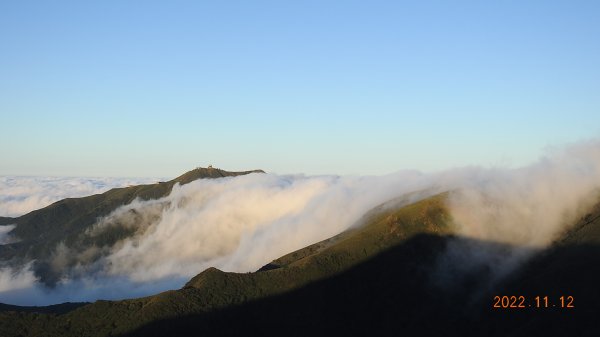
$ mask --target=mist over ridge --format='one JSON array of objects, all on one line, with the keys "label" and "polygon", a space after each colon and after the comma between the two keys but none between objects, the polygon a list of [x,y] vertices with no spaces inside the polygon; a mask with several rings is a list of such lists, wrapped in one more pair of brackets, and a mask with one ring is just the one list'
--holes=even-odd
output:
[{"label": "mist over ridge", "polygon": [[[391,199],[416,191],[424,191],[422,197],[451,190],[448,206],[456,225],[456,233],[467,237],[526,246],[543,247],[597,201],[600,184],[600,140],[590,140],[551,151],[532,165],[516,169],[469,167],[428,174],[412,171],[404,171],[382,176],[321,176],[252,174],[236,177],[196,180],[184,185],[175,185],[168,196],[154,200],[136,200],[113,211],[85,231],[84,237],[94,238],[117,228],[131,234],[110,246],[74,246],[64,243],[57,245],[49,259],[49,265],[62,275],[55,289],[45,289],[31,264],[19,268],[5,267],[0,270],[0,300],[20,304],[47,304],[56,302],[137,296],[179,287],[188,279],[209,267],[238,272],[253,271],[282,255],[337,234],[353,226],[369,210]],[[102,285],[111,284],[110,289]]]},{"label": "mist over ridge", "polygon": [[104,192],[112,188],[143,184],[153,183],[159,180],[158,178],[101,178],[71,177],[44,177],[22,176],[0,176],[0,217],[14,217],[22,215],[34,210],[42,208],[62,199],[67,198],[83,197],[89,195]]}]

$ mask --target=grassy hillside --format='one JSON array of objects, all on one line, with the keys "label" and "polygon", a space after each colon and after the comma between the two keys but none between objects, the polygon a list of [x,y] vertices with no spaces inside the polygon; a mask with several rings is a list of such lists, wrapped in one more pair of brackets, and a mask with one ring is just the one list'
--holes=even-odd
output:
[{"label": "grassy hillside", "polygon": [[[210,335],[237,336],[241,334],[268,336],[347,335],[436,335],[473,336],[598,335],[600,330],[595,322],[600,296],[596,290],[600,280],[600,247],[596,241],[600,228],[600,204],[548,249],[540,252],[500,283],[494,281],[493,266],[485,265],[466,269],[458,263],[441,268],[449,249],[460,252],[482,252],[500,254],[513,248],[506,245],[463,238],[453,235],[453,223],[444,204],[448,194],[440,194],[411,204],[395,207],[381,207],[367,214],[362,226],[279,258],[254,273],[227,273],[211,268],[194,277],[181,289],[143,298],[120,301],[99,301],[62,314],[5,311],[0,313],[0,336],[189,336]],[[539,308],[493,309],[495,295],[524,295],[530,305],[536,296],[549,296],[555,301],[561,296],[575,296],[576,309]]]},{"label": "grassy hillside", "polygon": [[[466,270],[458,264],[440,270],[440,262],[444,260],[448,251],[494,253],[500,255],[515,248],[506,245],[463,238],[434,231],[427,231],[410,236],[341,272],[291,291],[207,313],[179,316],[152,322],[128,334],[128,336],[161,336],[166,335],[189,336],[205,335],[238,336],[240,332],[265,336],[343,336],[412,336],[596,336],[600,335],[600,327],[597,323],[600,297],[596,287],[600,282],[600,246],[597,240],[600,229],[600,203],[549,248],[536,252],[533,258],[519,267],[512,275],[499,283],[490,264]],[[493,308],[495,296],[523,296],[525,308]],[[435,215],[434,208],[421,208],[422,202],[408,207],[417,213]],[[287,256],[292,265],[300,262],[308,252],[300,251]],[[568,296],[574,296],[573,308],[562,308],[560,299],[562,295],[568,304]],[[384,222],[391,215],[407,215],[393,212],[382,216]],[[541,307],[536,307],[536,295],[541,297]],[[420,217],[422,225],[433,222]],[[544,306],[544,296],[549,298],[548,308]],[[320,246],[316,245],[308,251],[317,251]],[[382,224],[377,220],[371,224]]]},{"label": "grassy hillside", "polygon": [[47,336],[87,335],[98,336],[130,332],[154,321],[181,316],[213,312],[259,299],[285,293],[302,287],[312,282],[333,276],[367,260],[421,233],[451,233],[451,222],[444,205],[446,193],[397,209],[383,210],[370,218],[368,223],[335,238],[306,248],[276,260],[269,267],[254,273],[226,273],[213,268],[207,270],[192,279],[180,290],[166,292],[150,297],[120,301],[99,301],[60,316],[29,313],[18,313],[19,319],[8,319],[17,315],[6,311],[2,315],[11,322],[0,333],[7,335],[26,331],[30,334],[43,333]]},{"label": "grassy hillside", "polygon": [[81,234],[92,225],[96,223],[98,218],[107,215],[120,206],[130,203],[137,198],[144,200],[157,199],[168,195],[176,183],[186,184],[198,179],[227,177],[247,174],[261,171],[230,172],[214,168],[197,168],[167,182],[159,182],[154,184],[115,188],[103,193],[81,198],[70,198],[61,200],[43,208],[13,219],[1,218],[0,222],[13,223],[18,226],[9,233],[18,238],[19,242],[6,245],[0,245],[0,261],[12,261],[17,264],[21,264],[23,260],[36,260],[34,271],[41,281],[51,285],[60,277],[47,264],[46,260],[52,253],[61,241],[71,248],[83,244],[89,245],[94,244],[99,247],[111,245],[129,234],[125,231],[114,230],[107,235],[94,237],[93,242],[82,242]]}]

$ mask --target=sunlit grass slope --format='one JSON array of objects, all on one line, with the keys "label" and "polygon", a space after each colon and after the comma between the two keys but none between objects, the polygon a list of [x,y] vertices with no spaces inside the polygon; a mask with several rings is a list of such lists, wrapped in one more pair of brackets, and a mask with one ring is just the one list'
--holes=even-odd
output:
[{"label": "sunlit grass slope", "polygon": [[451,220],[444,203],[448,194],[441,194],[398,208],[384,208],[368,214],[362,225],[332,238],[289,254],[276,260],[255,273],[226,273],[211,267],[190,280],[183,288],[144,298],[119,301],[98,301],[62,315],[54,315],[30,313],[2,313],[0,318],[9,322],[1,327],[0,334],[4,336],[23,334],[42,334],[46,336],[107,336],[131,331],[151,322],[181,316],[205,313],[288,292],[319,280],[326,279],[374,257],[418,234],[446,234],[452,231]]}]

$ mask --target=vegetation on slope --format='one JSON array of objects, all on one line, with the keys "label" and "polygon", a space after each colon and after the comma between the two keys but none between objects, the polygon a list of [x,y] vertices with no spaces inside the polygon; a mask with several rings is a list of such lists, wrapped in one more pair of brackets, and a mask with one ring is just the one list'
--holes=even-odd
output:
[{"label": "vegetation on slope", "polygon": [[102,235],[94,237],[92,242],[82,241],[89,238],[82,238],[82,233],[96,223],[99,218],[107,215],[120,206],[130,203],[137,198],[144,200],[157,199],[168,195],[176,183],[183,185],[198,179],[228,177],[264,171],[230,172],[214,168],[197,168],[167,182],[118,188],[112,189],[104,193],[81,198],[70,198],[61,200],[41,209],[10,220],[0,219],[0,221],[17,224],[10,234],[18,239],[18,242],[0,246],[0,261],[10,262],[12,259],[14,264],[22,264],[24,260],[36,260],[34,271],[41,281],[51,285],[61,276],[56,274],[49,265],[47,260],[52,254],[60,242],[70,247],[93,244],[99,247],[109,246],[130,234],[127,230],[117,228]]},{"label": "vegetation on slope", "polygon": [[[242,333],[266,336],[347,335],[444,335],[465,336],[598,335],[600,328],[594,323],[600,297],[596,291],[600,278],[600,247],[597,240],[600,229],[600,203],[550,248],[539,253],[502,282],[490,282],[494,277],[492,266],[484,265],[464,271],[458,263],[449,267],[464,272],[453,279],[440,265],[449,249],[482,252],[504,252],[512,248],[505,245],[453,236],[452,221],[444,205],[448,194],[442,194],[399,208],[382,207],[366,215],[365,224],[334,237],[279,258],[257,272],[244,274],[228,273],[211,268],[196,276],[181,289],[143,298],[120,301],[99,301],[60,315],[10,311],[0,312],[0,336],[34,335],[55,336],[187,336],[210,335],[236,336]],[[574,296],[576,308],[493,308],[493,297],[498,295],[526,296],[528,305],[533,303],[535,296],[548,296],[556,302],[559,296]]]},{"label": "vegetation on slope", "polygon": [[98,301],[62,315],[53,315],[29,313],[3,313],[1,319],[17,315],[20,319],[10,319],[10,324],[2,332],[6,334],[18,332],[29,334],[43,333],[47,336],[105,336],[129,332],[151,322],[182,316],[208,313],[298,289],[312,282],[331,277],[373,257],[421,233],[451,233],[451,221],[444,205],[446,194],[441,194],[401,208],[385,210],[375,216],[366,224],[336,238],[333,244],[331,240],[305,248],[275,261],[271,267],[254,273],[226,273],[212,267],[192,279],[181,290],[171,291],[144,298],[120,301]]},{"label": "vegetation on slope", "polygon": [[[127,336],[160,336],[165,335],[190,336],[204,335],[237,336],[241,332],[266,336],[312,336],[316,335],[387,336],[407,335],[456,336],[596,336],[600,334],[597,318],[600,296],[596,288],[600,281],[600,246],[597,240],[600,229],[600,203],[569,230],[549,249],[537,252],[532,259],[523,264],[509,277],[499,283],[492,265],[483,264],[476,268],[463,269],[457,262],[447,268],[440,268],[449,251],[491,253],[500,256],[505,252],[522,248],[446,235],[428,233],[415,235],[342,272],[289,292],[203,314],[183,315],[150,323],[132,332]],[[524,308],[494,308],[495,296],[523,296]],[[563,307],[560,299],[562,295],[567,306],[570,296],[574,297],[573,308]],[[544,302],[547,295],[549,303],[546,308]],[[540,306],[535,305],[538,295]]]}]

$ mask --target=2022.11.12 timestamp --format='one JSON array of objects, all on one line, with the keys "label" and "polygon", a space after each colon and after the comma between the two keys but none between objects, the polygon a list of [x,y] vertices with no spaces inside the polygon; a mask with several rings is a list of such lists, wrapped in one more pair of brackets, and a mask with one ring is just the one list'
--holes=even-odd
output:
[{"label": "2022.11.12 timestamp", "polygon": [[571,309],[575,308],[573,296],[562,296],[555,298],[547,296],[537,296],[530,298],[521,295],[517,296],[494,296],[493,303],[493,308],[498,309],[512,309],[535,308],[552,308]]}]

